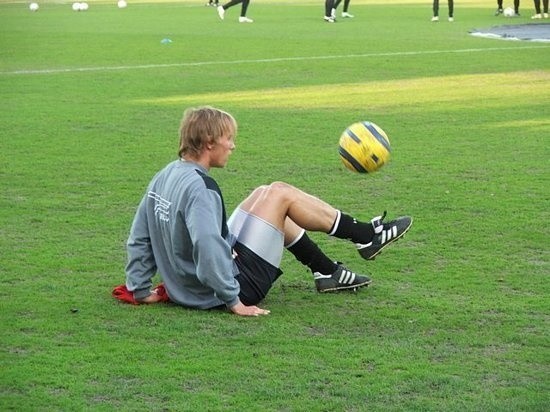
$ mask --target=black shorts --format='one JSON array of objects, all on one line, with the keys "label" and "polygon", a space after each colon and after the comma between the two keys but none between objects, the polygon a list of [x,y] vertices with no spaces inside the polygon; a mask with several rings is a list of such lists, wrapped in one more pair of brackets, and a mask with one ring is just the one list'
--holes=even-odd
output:
[{"label": "black shorts", "polygon": [[236,242],[234,249],[237,255],[234,259],[239,270],[239,273],[236,278],[240,285],[240,292],[239,297],[242,303],[247,306],[256,305],[263,300],[274,283],[283,272],[281,270],[257,255],[241,243]]}]

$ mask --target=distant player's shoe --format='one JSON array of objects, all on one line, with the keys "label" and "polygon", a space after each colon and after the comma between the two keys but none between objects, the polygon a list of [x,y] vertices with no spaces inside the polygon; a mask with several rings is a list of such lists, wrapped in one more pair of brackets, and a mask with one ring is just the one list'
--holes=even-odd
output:
[{"label": "distant player's shoe", "polygon": [[454,18],[453,17],[449,17],[448,20],[450,22],[454,22]]},{"label": "distant player's shoe", "polygon": [[398,218],[389,222],[385,223],[383,221],[386,215],[386,212],[381,216],[376,217],[371,220],[375,234],[373,239],[370,243],[364,244],[356,244],[359,253],[364,259],[371,260],[375,258],[384,248],[401,238],[410,228],[412,225],[412,218],[407,216]]},{"label": "distant player's shoe", "polygon": [[501,14],[503,14],[503,10],[502,8],[498,8],[495,12],[495,14],[493,15],[497,16]]},{"label": "distant player's shoe", "polygon": [[543,13],[543,17],[546,19],[550,18],[549,17],[549,13]]},{"label": "distant player's shoe", "polygon": [[240,18],[239,16],[239,23],[253,23],[253,20],[247,17],[245,17],[241,16]]},{"label": "distant player's shoe", "polygon": [[530,18],[533,19],[542,19],[542,14],[539,13],[534,15]]},{"label": "distant player's shoe", "polygon": [[433,16],[431,19],[432,22],[437,22],[439,21],[439,17],[437,16]]},{"label": "distant player's shoe", "polygon": [[356,274],[345,267],[340,263],[337,262],[338,266],[334,273],[330,275],[324,275],[318,272],[314,272],[315,285],[319,293],[333,292],[350,289],[355,290],[358,288],[367,286],[372,282],[370,278],[366,276]]},{"label": "distant player's shoe", "polygon": [[324,21],[330,23],[335,23],[335,19],[329,16],[324,16]]},{"label": "distant player's shoe", "polygon": [[225,12],[224,8],[222,7],[224,6],[218,6],[217,8],[217,12],[220,19],[223,20],[224,20]]},{"label": "distant player's shoe", "polygon": [[347,12],[342,12],[341,16],[343,17],[341,18],[354,18],[354,15],[351,14]]}]

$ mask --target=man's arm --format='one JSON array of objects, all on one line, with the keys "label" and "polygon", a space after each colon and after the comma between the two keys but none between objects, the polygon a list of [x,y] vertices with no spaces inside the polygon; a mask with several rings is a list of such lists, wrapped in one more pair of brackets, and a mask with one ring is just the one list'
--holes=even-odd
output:
[{"label": "man's arm", "polygon": [[213,190],[207,189],[199,191],[186,206],[185,215],[187,229],[193,245],[193,259],[196,266],[196,274],[199,281],[204,285],[212,289],[217,297],[229,307],[237,304],[240,287],[235,277],[234,268],[234,261],[231,247],[227,241],[222,235],[222,226],[223,206],[220,196]]},{"label": "man's arm", "polygon": [[[156,272],[157,268],[152,249],[149,233],[147,220],[146,205],[147,197],[144,196],[136,212],[130,233],[127,243],[128,262],[126,266],[126,285],[129,291],[133,292],[135,300],[145,303],[145,299],[152,295],[151,289],[152,283],[152,279]],[[152,296],[149,300],[153,300],[156,298]]]}]

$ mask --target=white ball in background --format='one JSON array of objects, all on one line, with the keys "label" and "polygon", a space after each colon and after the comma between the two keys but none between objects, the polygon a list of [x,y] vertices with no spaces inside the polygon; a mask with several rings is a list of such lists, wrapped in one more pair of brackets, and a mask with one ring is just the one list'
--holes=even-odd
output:
[{"label": "white ball in background", "polygon": [[81,3],[77,2],[76,2],[72,4],[72,10],[75,11],[80,11],[81,9]]},{"label": "white ball in background", "polygon": [[119,0],[117,4],[118,8],[126,8],[127,6],[127,2],[124,0]]},{"label": "white ball in background", "polygon": [[89,3],[83,2],[81,3],[80,4],[80,10],[83,11],[87,11],[89,7],[88,4]]},{"label": "white ball in background", "polygon": [[507,17],[511,17],[515,15],[515,11],[514,9],[510,7],[506,7],[503,12],[503,15]]},{"label": "white ball in background", "polygon": [[30,11],[34,11],[33,12],[38,10],[39,8],[39,7],[38,3],[32,2],[34,3],[30,3],[29,7]]}]

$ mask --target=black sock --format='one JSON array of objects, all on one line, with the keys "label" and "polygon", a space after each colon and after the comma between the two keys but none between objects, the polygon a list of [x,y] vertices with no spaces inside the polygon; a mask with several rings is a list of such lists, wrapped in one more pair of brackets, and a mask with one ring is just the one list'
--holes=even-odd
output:
[{"label": "black sock", "polygon": [[296,258],[299,261],[304,265],[310,268],[313,273],[318,272],[325,275],[330,275],[336,270],[337,266],[332,260],[323,253],[316,243],[314,243],[304,231],[300,239],[287,248]]},{"label": "black sock", "polygon": [[371,242],[374,236],[374,229],[371,222],[358,222],[355,218],[340,212],[334,223],[328,235],[343,239],[350,240],[355,243],[361,243],[363,244]]}]

